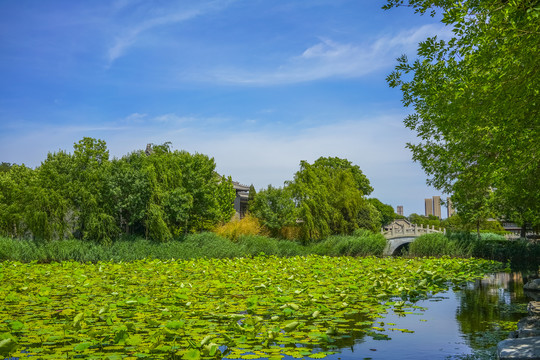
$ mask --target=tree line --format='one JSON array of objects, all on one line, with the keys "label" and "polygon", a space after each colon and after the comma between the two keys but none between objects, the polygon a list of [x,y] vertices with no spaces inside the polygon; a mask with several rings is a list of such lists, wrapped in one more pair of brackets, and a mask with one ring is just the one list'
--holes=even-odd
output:
[{"label": "tree line", "polygon": [[231,179],[220,176],[216,173],[214,160],[205,155],[171,150],[170,143],[152,146],[149,152],[135,151],[119,159],[109,159],[109,153],[104,141],[91,138],[85,138],[74,144],[73,154],[62,151],[48,154],[47,158],[35,170],[22,165],[13,165],[0,174],[0,230],[3,235],[47,240],[69,238],[76,238],[109,243],[123,234],[140,235],[164,242],[182,234],[211,229],[215,224],[230,219],[234,212],[233,204],[235,193]]},{"label": "tree line", "polygon": [[366,198],[373,190],[368,179],[358,166],[345,159],[334,157],[321,157],[311,164],[306,161],[301,161],[300,168],[294,175],[294,180],[286,181],[284,187],[274,187],[270,185],[250,199],[249,210],[270,231],[270,235],[274,237],[285,237],[284,232],[296,227],[298,239],[304,241],[324,239],[330,235],[343,234],[351,234],[358,229],[366,229],[378,232],[382,226],[388,224],[397,216],[394,212],[392,206],[384,204],[375,198]]},{"label": "tree line", "polygon": [[[146,151],[138,150],[119,158],[110,159],[106,144],[103,140],[86,137],[74,144],[73,153],[62,151],[48,154],[46,159],[34,169],[21,165],[3,163],[0,169],[0,234],[4,236],[45,240],[72,238],[109,243],[124,235],[140,236],[162,242],[191,233],[211,230],[219,225],[230,221],[235,213],[234,202],[236,195],[231,178],[216,174],[214,159],[202,154],[195,154],[171,149],[171,144],[151,145]],[[391,206],[365,197],[373,191],[367,178],[358,167],[345,159],[321,157],[312,164],[302,160],[298,173],[280,189],[271,186],[251,194],[249,212],[259,220],[272,236],[281,237],[286,228],[293,227],[301,240],[321,239],[333,234],[351,234],[354,230],[362,228],[378,231],[380,226],[391,221],[395,215]]]}]

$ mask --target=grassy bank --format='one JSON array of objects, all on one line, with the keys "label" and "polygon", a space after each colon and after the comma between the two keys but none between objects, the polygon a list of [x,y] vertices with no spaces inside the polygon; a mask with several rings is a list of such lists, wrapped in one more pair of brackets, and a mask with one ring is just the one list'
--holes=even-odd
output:
[{"label": "grassy bank", "polygon": [[382,235],[368,232],[359,232],[352,236],[333,236],[324,241],[305,246],[295,241],[283,240],[257,235],[247,235],[241,236],[234,242],[210,232],[187,235],[184,239],[163,243],[159,243],[139,238],[124,239],[116,241],[109,245],[103,245],[92,242],[73,239],[47,242],[39,242],[7,238],[0,238],[0,261],[11,260],[25,262],[47,262],[72,260],[82,262],[113,261],[133,261],[147,258],[162,259],[230,258],[239,257],[248,257],[263,254],[284,257],[313,254],[337,256],[341,255],[358,256],[381,256],[386,242]]},{"label": "grassy bank", "polygon": [[453,233],[445,235],[441,234],[428,234],[421,236],[412,243],[409,248],[408,255],[413,257],[426,256],[442,256],[446,255],[456,257],[473,257],[506,262],[519,263],[540,264],[540,243],[522,239],[518,240],[507,240],[504,236],[491,233],[482,233],[479,239],[475,234],[463,232],[461,233]]},{"label": "grassy bank", "polygon": [[[164,243],[160,243],[140,238],[124,238],[106,246],[95,242],[72,239],[59,241],[41,242],[0,237],[0,261],[10,260],[24,262],[35,261],[41,263],[72,260],[82,262],[113,261],[131,261],[149,258],[165,260],[170,259],[223,258],[250,257],[264,254],[285,257],[305,255],[348,256],[382,256],[386,241],[382,235],[366,231],[358,231],[351,236],[331,236],[324,240],[304,245],[296,241],[277,239],[260,235],[241,235],[234,241],[210,232],[189,235],[181,239]],[[442,256],[461,257],[473,257],[506,262],[536,264],[540,263],[540,244],[524,240],[516,240],[510,241],[499,235],[493,234],[482,234],[481,239],[467,233],[429,234],[421,236],[411,244],[406,255],[412,257],[438,257]]]}]

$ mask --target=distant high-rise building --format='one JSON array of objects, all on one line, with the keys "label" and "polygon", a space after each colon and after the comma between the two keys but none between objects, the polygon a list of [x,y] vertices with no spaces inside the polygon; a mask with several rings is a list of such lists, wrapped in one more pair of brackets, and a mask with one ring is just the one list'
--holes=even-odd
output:
[{"label": "distant high-rise building", "polygon": [[437,216],[440,220],[441,216],[441,201],[440,196],[434,196],[431,198],[426,198],[425,201],[425,216],[428,217],[431,215]]},{"label": "distant high-rise building", "polygon": [[397,205],[397,214],[403,216],[404,216],[403,206],[399,205],[398,207]]},{"label": "distant high-rise building", "polygon": [[448,218],[455,214],[455,210],[452,206],[451,197],[447,198],[447,216]]},{"label": "distant high-rise building", "polygon": [[437,216],[440,220],[441,218],[441,203],[440,196],[433,196],[433,215]]},{"label": "distant high-rise building", "polygon": [[433,202],[431,198],[426,198],[425,201],[425,216],[433,215]]}]

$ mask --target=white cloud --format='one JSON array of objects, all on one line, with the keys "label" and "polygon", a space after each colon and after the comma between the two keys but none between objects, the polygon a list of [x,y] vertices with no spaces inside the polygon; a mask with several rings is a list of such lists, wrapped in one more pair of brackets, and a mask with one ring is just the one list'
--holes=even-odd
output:
[{"label": "white cloud", "polygon": [[182,117],[172,113],[171,113],[166,114],[157,116],[152,119],[153,122],[162,123],[172,123],[177,124],[192,121],[195,119],[192,117]]},{"label": "white cloud", "polygon": [[[107,55],[110,66],[116,60],[125,54],[127,50],[137,42],[141,34],[149,31],[155,28],[182,22],[187,21],[202,15],[211,11],[215,11],[227,6],[230,0],[223,0],[221,1],[205,1],[197,2],[197,6],[192,8],[183,7],[179,8],[172,7],[166,8],[153,9],[152,16],[147,18],[141,19],[123,28],[115,38],[113,45],[109,47]],[[113,7],[122,8],[139,4],[126,1],[120,1]]]},{"label": "white cloud", "polygon": [[147,114],[133,113],[132,113],[124,119],[125,122],[130,123],[141,123],[146,119],[148,115]]},{"label": "white cloud", "polygon": [[331,39],[321,38],[320,42],[305,49],[301,54],[290,58],[273,70],[253,71],[233,68],[221,69],[214,72],[211,78],[222,82],[251,85],[269,85],[305,82],[329,78],[356,78],[390,66],[395,62],[395,58],[404,53],[413,53],[419,42],[430,36],[437,35],[444,38],[450,37],[451,31],[440,24],[432,24],[400,32],[399,34],[392,36],[385,35],[367,44],[340,43]]}]

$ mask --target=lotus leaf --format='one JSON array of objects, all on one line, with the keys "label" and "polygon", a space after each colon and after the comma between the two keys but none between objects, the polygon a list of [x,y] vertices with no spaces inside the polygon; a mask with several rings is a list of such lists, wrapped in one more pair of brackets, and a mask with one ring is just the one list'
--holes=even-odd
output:
[{"label": "lotus leaf", "polygon": [[69,262],[47,264],[6,262],[0,264],[0,272],[4,275],[0,295],[4,301],[0,309],[0,351],[3,356],[17,356],[17,349],[26,349],[28,355],[46,359],[81,357],[86,359],[143,358],[161,359],[172,358],[197,359],[202,358],[265,358],[280,359],[284,356],[322,358],[342,347],[348,347],[364,336],[386,341],[390,337],[374,330],[384,331],[383,325],[373,321],[391,309],[401,314],[418,312],[410,301],[432,295],[451,286],[501,268],[500,264],[483,260],[461,259],[415,259],[330,257],[312,256],[285,258],[265,256],[252,258],[179,260],[146,260],[119,263],[103,262],[97,264]]}]

